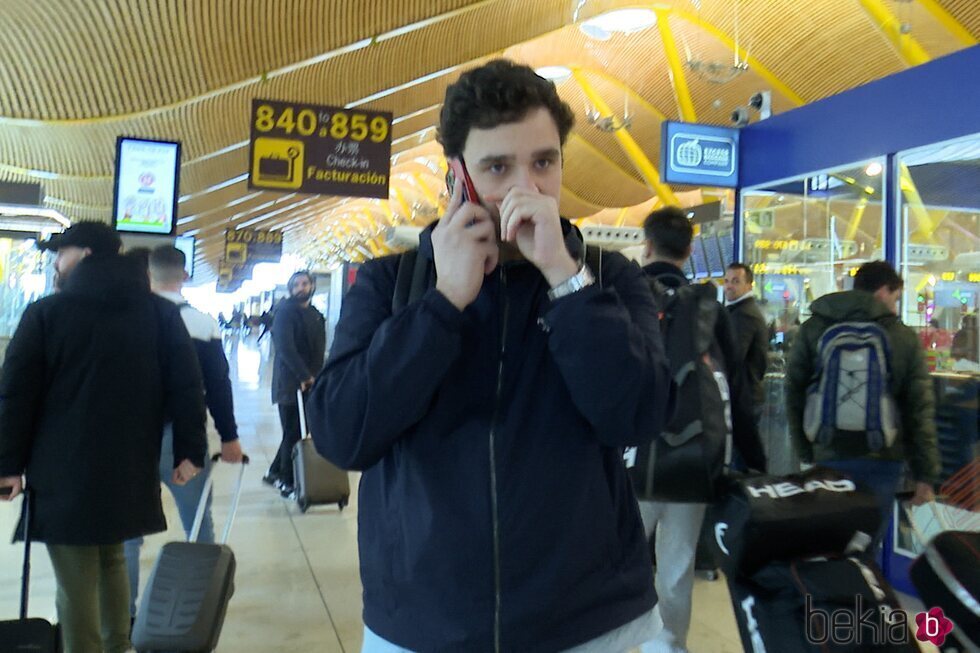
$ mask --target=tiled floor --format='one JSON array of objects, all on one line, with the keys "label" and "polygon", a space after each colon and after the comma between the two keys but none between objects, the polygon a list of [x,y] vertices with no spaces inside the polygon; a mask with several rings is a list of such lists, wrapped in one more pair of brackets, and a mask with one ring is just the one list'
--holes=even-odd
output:
[{"label": "tiled floor", "polygon": [[[236,413],[244,447],[253,460],[245,478],[245,487],[230,542],[237,556],[236,593],[230,604],[218,651],[230,653],[358,652],[361,644],[361,599],[356,546],[356,494],[342,514],[334,507],[314,508],[304,515],[259,481],[278,448],[280,433],[277,415],[270,403],[268,387],[270,372],[265,342],[260,353],[251,340],[247,344],[227,343],[235,382]],[[733,613],[723,581],[697,581],[694,593],[694,614],[689,643],[692,653],[735,653],[741,651]],[[0,619],[17,616],[22,547],[10,545],[6,535],[12,532],[20,501],[0,506]],[[31,615],[54,619],[54,581],[43,545],[33,555]],[[148,538],[142,552],[141,563],[145,580],[161,545],[182,535],[173,505],[165,491],[169,531]],[[229,503],[235,472],[233,467],[220,466],[216,474],[215,521],[219,534]],[[357,478],[354,474],[351,487],[356,487]]]}]

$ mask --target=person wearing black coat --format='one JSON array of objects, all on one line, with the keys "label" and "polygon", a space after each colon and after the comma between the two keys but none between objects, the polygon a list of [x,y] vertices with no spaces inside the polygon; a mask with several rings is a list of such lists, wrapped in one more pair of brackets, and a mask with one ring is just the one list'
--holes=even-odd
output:
[{"label": "person wearing black coat", "polygon": [[297,390],[307,391],[313,384],[314,378],[323,366],[326,349],[325,319],[321,313],[310,304],[316,283],[309,271],[301,271],[292,275],[287,285],[290,297],[280,302],[275,311],[272,332],[275,355],[272,383],[272,402],[278,406],[283,435],[279,450],[263,481],[279,488],[283,497],[292,498],[294,481],[292,462],[292,449],[301,438],[297,398]]},{"label": "person wearing black coat", "polygon": [[737,344],[737,363],[744,367],[746,379],[749,385],[753,409],[757,422],[761,414],[765,399],[765,393],[763,385],[768,362],[769,340],[769,331],[764,317],[753,294],[753,273],[747,265],[734,263],[728,266],[725,281],[725,295],[727,309],[731,317]]},{"label": "person wearing black coat", "polygon": [[[206,449],[202,382],[193,345],[174,304],[150,293],[148,280],[135,260],[118,255],[119,237],[105,224],[79,223],[44,243],[41,248],[57,250],[57,283],[61,291],[28,306],[9,345],[0,376],[0,487],[12,487],[11,499],[21,491],[25,475],[31,501],[30,537],[47,545],[58,585],[56,604],[66,651],[125,651],[129,645],[128,587],[122,541],[167,529],[160,498],[159,459],[164,422],[174,422],[174,481],[187,482],[203,466]],[[24,537],[22,520],[16,537]]]}]

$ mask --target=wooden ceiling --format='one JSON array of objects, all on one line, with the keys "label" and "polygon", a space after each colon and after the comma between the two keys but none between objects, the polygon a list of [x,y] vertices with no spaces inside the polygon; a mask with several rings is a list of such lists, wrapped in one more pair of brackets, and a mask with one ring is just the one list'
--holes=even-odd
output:
[{"label": "wooden ceiling", "polygon": [[[558,82],[559,92],[574,108],[578,122],[565,151],[564,214],[632,225],[643,212],[618,208],[652,204],[655,192],[612,135],[589,124],[584,115],[591,104],[580,82],[584,82],[620,116],[628,109],[632,122],[629,133],[656,166],[661,120],[682,117],[660,25],[603,40],[591,39],[580,28],[580,23],[612,9],[641,6],[654,9],[673,35],[681,61],[733,63],[736,39],[749,70],[722,84],[704,78],[688,64],[685,69],[697,121],[728,125],[730,111],[758,90],[773,90],[773,112],[781,112],[900,71],[917,62],[893,44],[887,34],[903,22],[926,60],[975,44],[980,33],[980,1],[966,0],[681,0],[654,4],[607,0],[237,0],[157,1],[0,0],[0,180],[41,182],[48,205],[73,219],[110,220],[115,139],[120,135],[179,140],[183,145],[178,231],[199,237],[199,280],[212,277],[222,253],[224,229],[243,225],[284,230],[286,248],[317,264],[384,253],[383,228],[396,224],[424,224],[436,217],[445,199],[441,151],[433,138],[443,91],[462,71],[503,55],[535,66],[560,65],[577,69],[581,74]],[[387,110],[395,116],[390,200],[384,201],[250,191],[246,183],[250,101],[255,97]],[[882,15],[898,22],[880,25]]]}]

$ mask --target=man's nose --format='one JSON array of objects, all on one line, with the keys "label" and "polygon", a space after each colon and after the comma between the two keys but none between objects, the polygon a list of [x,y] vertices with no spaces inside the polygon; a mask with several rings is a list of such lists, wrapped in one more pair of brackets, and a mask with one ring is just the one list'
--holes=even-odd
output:
[{"label": "man's nose", "polygon": [[532,172],[528,167],[519,166],[515,174],[513,187],[528,190],[532,190],[536,192],[540,192],[540,190],[535,182]]}]

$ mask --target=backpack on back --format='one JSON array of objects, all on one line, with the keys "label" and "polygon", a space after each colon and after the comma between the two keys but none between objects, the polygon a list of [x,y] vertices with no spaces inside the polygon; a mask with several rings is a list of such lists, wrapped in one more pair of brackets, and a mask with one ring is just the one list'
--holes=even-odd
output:
[{"label": "backpack on back", "polygon": [[891,356],[887,333],[875,322],[841,322],[830,327],[822,335],[818,344],[815,378],[808,389],[803,421],[804,431],[810,441],[825,445],[842,434],[866,434],[869,451],[878,451],[893,444],[898,433],[896,407],[889,390]]},{"label": "backpack on back", "polygon": [[661,309],[660,327],[672,377],[676,385],[676,410],[664,430],[649,444],[627,453],[627,460],[634,458],[629,469],[635,492],[640,499],[661,501],[707,503],[715,498],[717,485],[730,459],[731,427],[730,391],[714,332],[722,306],[717,302],[715,286],[709,283],[669,288],[651,278],[651,287]]}]

